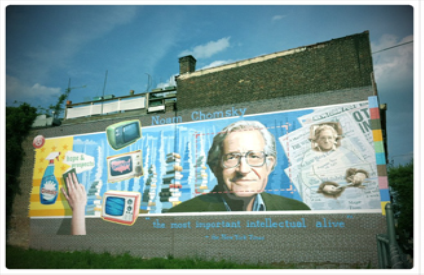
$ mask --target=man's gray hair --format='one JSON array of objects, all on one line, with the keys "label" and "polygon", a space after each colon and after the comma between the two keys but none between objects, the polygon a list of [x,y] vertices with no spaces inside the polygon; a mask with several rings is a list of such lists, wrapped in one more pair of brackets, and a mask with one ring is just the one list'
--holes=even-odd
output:
[{"label": "man's gray hair", "polygon": [[[255,130],[259,131],[264,139],[265,143],[264,152],[267,156],[272,156],[275,160],[272,169],[273,170],[276,164],[277,158],[276,145],[274,137],[263,124],[257,121],[237,121],[227,126],[219,133],[214,137],[212,146],[209,151],[208,156],[207,163],[212,170],[216,167],[220,166],[221,158],[222,158],[223,142],[227,135],[233,132],[240,131],[250,131]],[[267,163],[268,166],[268,160]]]}]

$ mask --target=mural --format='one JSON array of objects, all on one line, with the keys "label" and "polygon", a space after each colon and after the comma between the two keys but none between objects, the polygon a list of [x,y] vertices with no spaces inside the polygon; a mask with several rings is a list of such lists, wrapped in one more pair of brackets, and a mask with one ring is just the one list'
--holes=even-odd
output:
[{"label": "mural", "polygon": [[233,117],[220,117],[185,123],[144,126],[137,120],[128,120],[108,126],[104,132],[54,138],[37,141],[31,200],[29,217],[59,217],[75,215],[76,208],[83,208],[83,216],[100,217],[107,221],[128,225],[133,224],[139,215],[190,212],[196,213],[208,211],[266,211],[345,210],[349,211],[380,210],[384,200],[381,196],[373,132],[368,100],[348,104]]}]

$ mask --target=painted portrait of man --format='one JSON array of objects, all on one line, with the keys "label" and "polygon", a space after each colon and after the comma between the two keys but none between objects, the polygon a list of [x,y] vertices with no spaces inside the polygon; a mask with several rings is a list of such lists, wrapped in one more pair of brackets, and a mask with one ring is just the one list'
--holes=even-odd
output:
[{"label": "painted portrait of man", "polygon": [[215,211],[261,211],[294,210],[309,210],[308,206],[300,201],[265,192],[268,181],[268,177],[275,167],[277,158],[275,138],[266,128],[264,125],[256,121],[238,121],[227,126],[219,133],[214,137],[213,142],[208,154],[208,159],[207,163],[217,179],[218,183],[210,193],[196,197],[172,208],[167,212],[192,212]]}]

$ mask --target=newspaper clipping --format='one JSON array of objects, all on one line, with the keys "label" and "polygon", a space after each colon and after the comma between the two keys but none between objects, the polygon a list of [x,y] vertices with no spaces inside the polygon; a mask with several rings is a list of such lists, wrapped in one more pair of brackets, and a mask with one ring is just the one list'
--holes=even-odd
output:
[{"label": "newspaper clipping", "polygon": [[289,161],[289,166],[284,170],[299,193],[303,201],[310,206],[312,210],[380,209],[380,198],[372,133],[369,120],[370,116],[367,102],[349,104],[315,109],[312,113],[297,118],[302,127],[278,138]]}]

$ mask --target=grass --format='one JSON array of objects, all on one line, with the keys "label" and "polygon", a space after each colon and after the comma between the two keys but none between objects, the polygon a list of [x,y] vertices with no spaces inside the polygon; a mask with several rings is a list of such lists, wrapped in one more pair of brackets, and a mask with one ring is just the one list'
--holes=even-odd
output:
[{"label": "grass", "polygon": [[52,251],[44,251],[31,249],[27,249],[11,246],[6,246],[6,267],[9,269],[261,269],[278,268],[280,267],[267,266],[256,264],[239,264],[223,260],[219,261],[213,261],[203,260],[199,258],[175,258],[169,255],[166,259],[160,258],[142,259],[132,256],[127,253],[120,255],[112,255],[109,253],[95,253],[87,251],[62,252]]},{"label": "grass", "polygon": [[119,255],[113,255],[107,252],[103,253],[96,253],[88,251],[76,251],[70,252],[48,251],[21,248],[13,246],[6,246],[6,268],[11,269],[352,269],[373,268],[369,265],[365,266],[358,264],[316,263],[300,263],[296,264],[283,262],[264,264],[241,264],[225,260],[213,261],[215,260],[205,260],[199,257],[185,258],[179,258],[169,255],[165,258],[160,258],[142,259],[126,253]]}]

